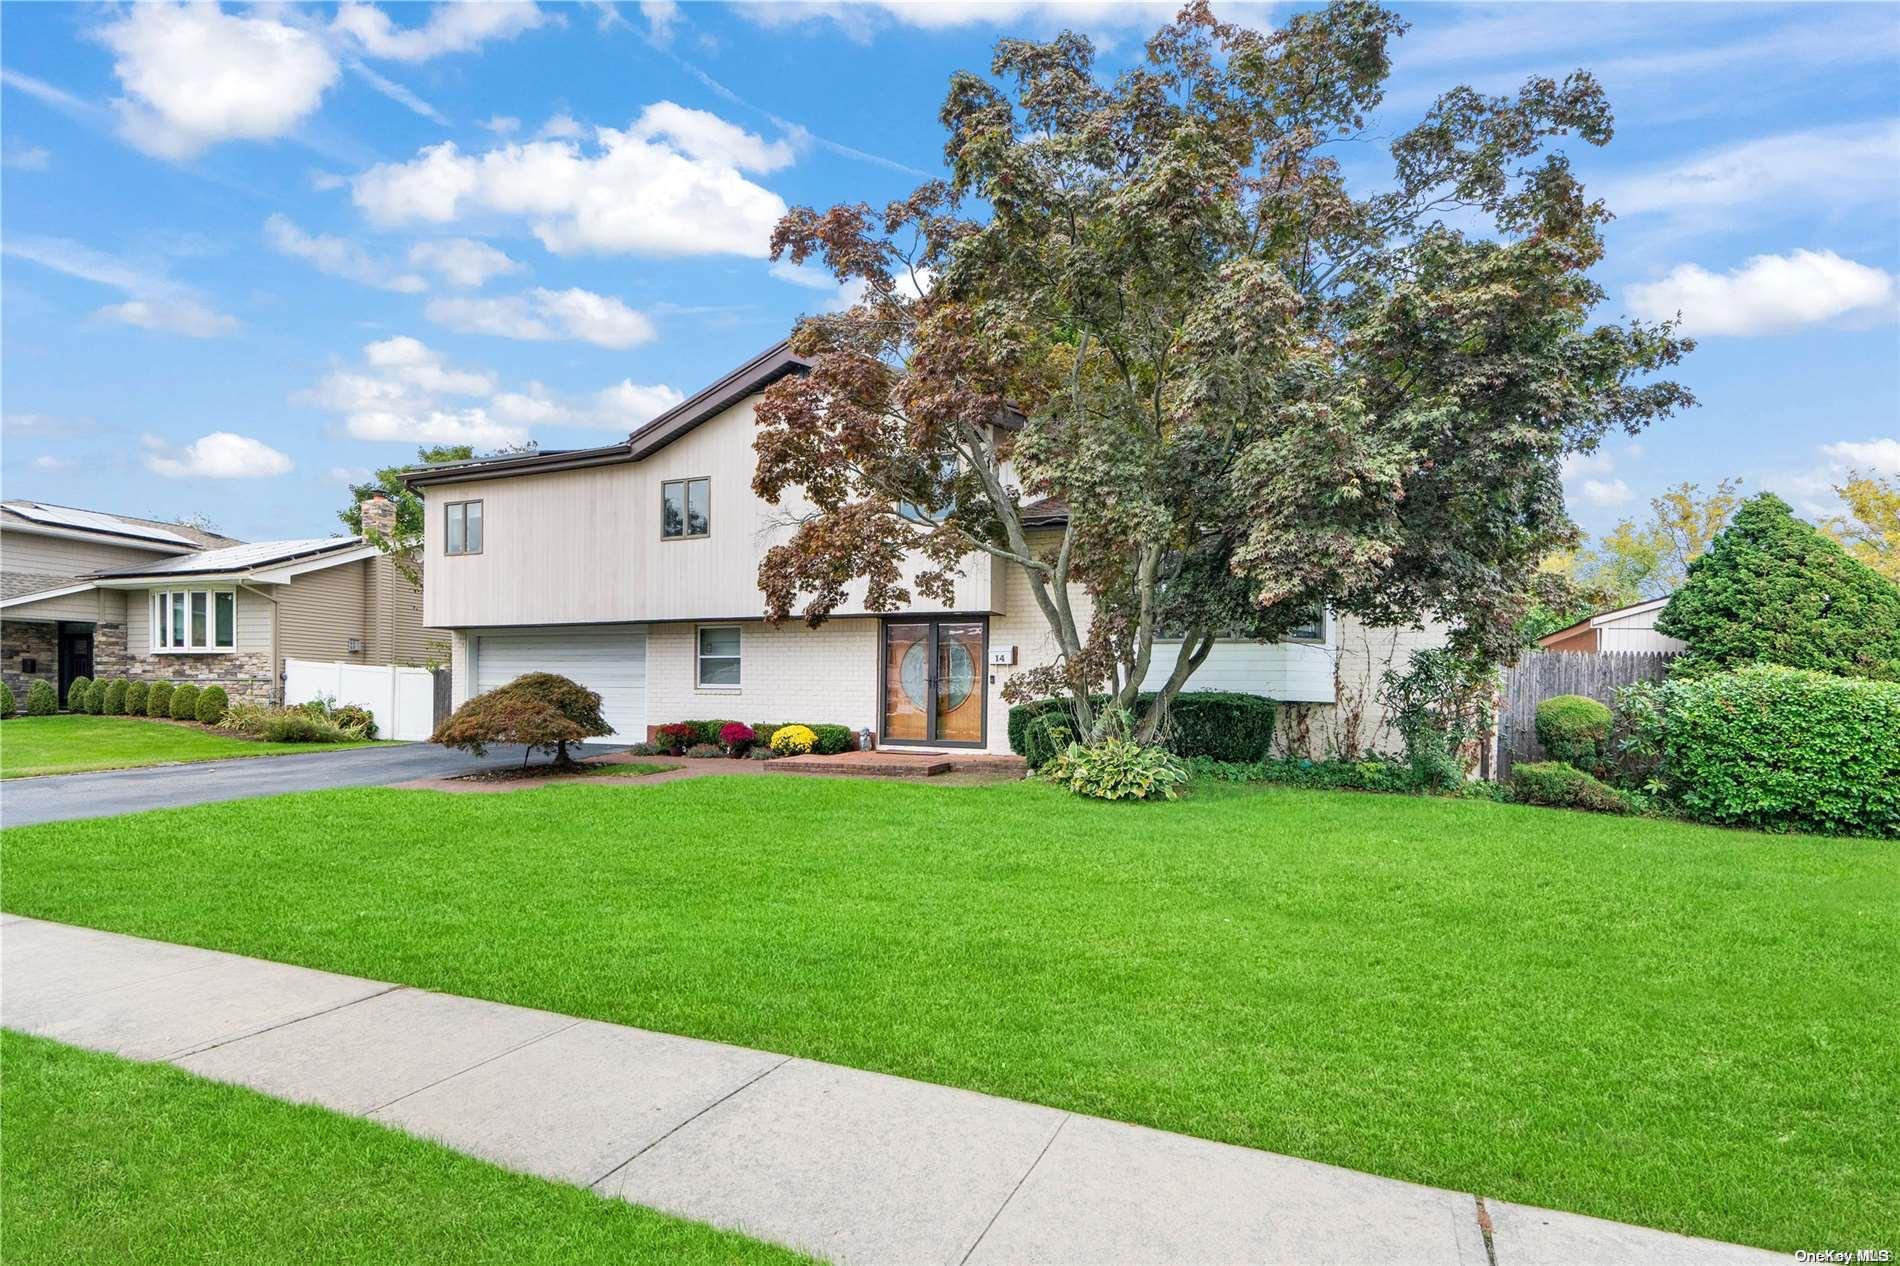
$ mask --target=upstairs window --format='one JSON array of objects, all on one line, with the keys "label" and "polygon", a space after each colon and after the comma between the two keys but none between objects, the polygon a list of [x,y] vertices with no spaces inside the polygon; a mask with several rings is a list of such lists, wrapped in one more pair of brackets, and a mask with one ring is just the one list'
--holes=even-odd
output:
[{"label": "upstairs window", "polygon": [[229,651],[235,649],[235,590],[196,590],[155,591],[151,596],[153,644],[155,650],[208,652]]},{"label": "upstairs window", "polygon": [[452,556],[482,553],[483,533],[483,503],[478,500],[450,503],[445,506],[446,521],[445,554]]},{"label": "upstairs window", "polygon": [[688,539],[709,536],[710,484],[708,477],[662,482],[662,539]]}]

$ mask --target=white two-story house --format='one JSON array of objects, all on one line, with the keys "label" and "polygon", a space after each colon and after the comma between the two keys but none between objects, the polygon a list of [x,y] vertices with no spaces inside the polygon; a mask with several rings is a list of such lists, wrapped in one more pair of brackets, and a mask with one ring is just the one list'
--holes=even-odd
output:
[{"label": "white two-story house", "polygon": [[[1054,643],[1020,569],[979,552],[966,560],[951,603],[918,602],[902,613],[875,612],[849,601],[816,631],[795,620],[768,626],[756,577],[763,553],[791,535],[785,508],[760,501],[753,491],[755,405],[766,386],[806,366],[782,344],[745,364],[615,444],[422,468],[405,477],[426,501],[424,624],[452,631],[454,704],[534,670],[561,673],[597,691],[618,739],[637,742],[658,725],[689,719],[833,723],[871,732],[880,745],[1008,751],[1005,685],[1012,674],[1054,660]],[[1372,698],[1385,663],[1437,638],[1424,632],[1373,630],[1327,616],[1295,638],[1272,644],[1238,641],[1218,645],[1187,688],[1245,691],[1308,707],[1288,712],[1289,740],[1312,751],[1387,746]],[[1039,521],[1052,535],[1061,525],[1061,507],[1049,505]]]}]

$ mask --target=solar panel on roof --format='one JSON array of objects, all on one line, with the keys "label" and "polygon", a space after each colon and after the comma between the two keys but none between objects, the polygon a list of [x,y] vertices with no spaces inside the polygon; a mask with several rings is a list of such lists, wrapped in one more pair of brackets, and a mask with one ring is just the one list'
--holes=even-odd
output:
[{"label": "solar panel on roof", "polygon": [[102,513],[26,502],[7,503],[7,508],[27,519],[50,525],[103,532],[189,546],[198,545],[193,539],[161,528],[135,523]]}]

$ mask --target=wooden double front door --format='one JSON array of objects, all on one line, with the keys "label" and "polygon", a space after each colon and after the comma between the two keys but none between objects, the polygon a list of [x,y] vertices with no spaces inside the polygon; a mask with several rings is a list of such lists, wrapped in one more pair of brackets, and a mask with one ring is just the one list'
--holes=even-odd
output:
[{"label": "wooden double front door", "polygon": [[884,621],[881,678],[883,705],[881,741],[893,744],[936,744],[950,746],[982,746],[985,741],[986,701],[987,619],[962,617],[897,617]]}]

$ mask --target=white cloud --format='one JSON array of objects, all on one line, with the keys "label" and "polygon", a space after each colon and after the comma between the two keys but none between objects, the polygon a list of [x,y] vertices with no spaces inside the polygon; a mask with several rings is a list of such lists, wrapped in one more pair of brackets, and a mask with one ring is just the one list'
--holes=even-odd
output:
[{"label": "white cloud", "polygon": [[45,170],[50,164],[51,152],[43,147],[7,142],[0,146],[0,166],[21,170]]},{"label": "white cloud", "polygon": [[334,17],[331,30],[355,42],[365,53],[378,58],[405,61],[422,61],[446,54],[472,51],[487,41],[511,38],[549,22],[549,16],[532,3],[497,0],[487,3],[444,3],[432,9],[423,27],[398,28],[383,9],[369,4],[345,3]]},{"label": "white cloud", "polygon": [[838,279],[829,270],[814,263],[794,264],[787,260],[781,259],[773,262],[768,269],[769,275],[779,280],[811,289],[832,291],[839,287]]},{"label": "white cloud", "polygon": [[1591,476],[1607,476],[1613,472],[1615,463],[1611,457],[1599,451],[1590,453],[1572,453],[1565,456],[1562,462],[1562,479],[1567,483]]},{"label": "white cloud", "polygon": [[116,55],[114,71],[126,95],[115,100],[122,135],[134,146],[163,158],[186,159],[217,143],[234,139],[267,140],[286,134],[315,109],[338,74],[338,64],[316,35],[265,16],[233,16],[214,3],[142,3],[128,6],[117,20],[101,29],[98,36]]},{"label": "white cloud", "polygon": [[449,238],[420,242],[411,248],[408,257],[410,265],[435,272],[451,285],[469,288],[479,287],[495,276],[521,271],[522,266],[500,250],[482,242],[467,238]]},{"label": "white cloud", "polygon": [[218,312],[193,299],[136,299],[97,309],[96,317],[159,332],[198,338],[218,337],[235,332],[239,324],[235,317]]},{"label": "white cloud", "polygon": [[[864,42],[885,25],[900,25],[931,31],[983,25],[1053,29],[1061,27],[1122,28],[1156,28],[1170,20],[1181,7],[1172,0],[873,0],[809,0],[797,4],[765,0],[739,6],[744,14],[762,27],[780,28],[820,21],[834,22],[849,38]],[[1262,6],[1228,3],[1216,7],[1226,20],[1260,20]]]},{"label": "white cloud", "polygon": [[376,165],[353,181],[353,200],[375,222],[388,225],[416,222],[445,223],[482,212],[524,217],[545,247],[557,253],[734,254],[762,258],[768,251],[770,232],[787,207],[777,195],[748,179],[743,170],[772,170],[790,159],[783,142],[768,143],[711,115],[662,102],[650,108],[626,130],[597,128],[591,144],[557,138],[506,144],[481,154],[464,154],[453,141],[425,148],[409,162]]},{"label": "white cloud", "polygon": [[308,183],[313,190],[325,192],[346,186],[349,182],[347,178],[332,172],[319,169],[313,169],[307,173]]},{"label": "white cloud", "polygon": [[790,165],[796,157],[792,146],[784,140],[769,142],[708,112],[684,107],[667,100],[648,106],[630,129],[630,134],[640,140],[666,139],[691,158],[728,165],[740,170],[768,173]]},{"label": "white cloud", "polygon": [[491,298],[442,298],[430,301],[424,312],[430,320],[462,333],[480,333],[527,341],[547,341],[570,338],[609,348],[624,348],[652,340],[657,334],[651,318],[627,307],[620,300],[578,288],[559,291],[541,288],[520,295]]},{"label": "white cloud", "polygon": [[280,475],[291,470],[294,464],[287,455],[251,437],[220,431],[200,437],[178,453],[158,446],[144,459],[146,468],[165,478],[253,478]]},{"label": "white cloud", "polygon": [[1817,519],[1842,513],[1845,509],[1834,488],[1843,484],[1856,472],[1889,478],[1900,478],[1900,438],[1876,437],[1865,441],[1839,441],[1818,446],[1822,461],[1803,469],[1777,468],[1761,479],[1762,486],[1783,496],[1799,511]]},{"label": "white cloud", "polygon": [[272,214],[265,222],[265,236],[268,243],[280,253],[306,260],[322,272],[371,287],[403,293],[418,293],[427,289],[427,282],[418,275],[396,273],[388,266],[373,259],[359,246],[341,237],[308,234],[283,214]]},{"label": "white cloud", "polygon": [[348,62],[350,69],[379,93],[419,115],[439,125],[447,126],[449,121],[441,112],[406,86],[391,79],[370,68],[358,59],[352,58]]},{"label": "white cloud", "polygon": [[1900,438],[1882,437],[1862,442],[1844,441],[1823,445],[1822,450],[1843,473],[1849,470],[1861,470],[1882,476],[1900,478]]},{"label": "white cloud", "polygon": [[1626,297],[1635,315],[1652,320],[1672,318],[1680,311],[1686,332],[1698,335],[1756,335],[1774,333],[1851,314],[1875,314],[1894,305],[1897,283],[1891,274],[1826,251],[1797,250],[1787,256],[1761,255],[1750,258],[1743,266],[1720,276],[1693,264],[1681,264],[1657,281],[1629,286]]},{"label": "white cloud", "polygon": [[48,454],[43,454],[34,458],[32,464],[35,469],[50,472],[58,472],[75,469],[79,463],[75,460]]},{"label": "white cloud", "polygon": [[1606,507],[1620,505],[1633,499],[1634,493],[1622,478],[1613,478],[1607,480],[1587,479],[1582,482],[1582,495],[1584,500],[1593,506]]},{"label": "white cloud", "polygon": [[9,436],[44,436],[72,434],[92,429],[91,419],[70,419],[48,414],[29,412],[10,412],[0,415],[0,433]]},{"label": "white cloud", "polygon": [[354,467],[334,466],[329,469],[327,477],[330,482],[343,485],[358,485],[369,481],[374,473],[370,467]]},{"label": "white cloud", "polygon": [[684,394],[668,385],[639,385],[629,379],[587,395],[565,397],[534,381],[519,389],[501,390],[493,373],[449,368],[436,352],[414,338],[401,336],[365,345],[362,367],[335,369],[314,386],[293,394],[291,401],[341,415],[347,435],[369,441],[413,443],[464,443],[489,448],[522,443],[534,426],[560,426],[628,432],[681,401]]},{"label": "white cloud", "polygon": [[101,117],[100,108],[47,81],[7,68],[0,68],[0,84],[24,93],[45,104],[73,116],[95,121]]},{"label": "white cloud", "polygon": [[586,129],[569,114],[564,112],[548,118],[536,135],[541,139],[578,139],[585,135]]},{"label": "white cloud", "polygon": [[469,396],[485,396],[495,389],[494,375],[483,371],[454,370],[447,367],[436,352],[413,337],[398,336],[364,345],[364,357],[370,366],[388,372],[394,379],[429,392]]},{"label": "white cloud", "polygon": [[1711,150],[1694,157],[1607,182],[1602,194],[1611,210],[1622,216],[1659,212],[1702,213],[1784,202],[1831,210],[1870,203],[1889,204],[1900,189],[1900,120],[1886,120],[1763,137]]},{"label": "white cloud", "polygon": [[510,135],[518,131],[521,125],[520,119],[512,116],[494,115],[479,125],[499,136]]},{"label": "white cloud", "polygon": [[681,20],[680,8],[676,0],[642,0],[640,11],[648,25],[647,38],[654,44],[663,47],[671,44],[675,25]]}]

